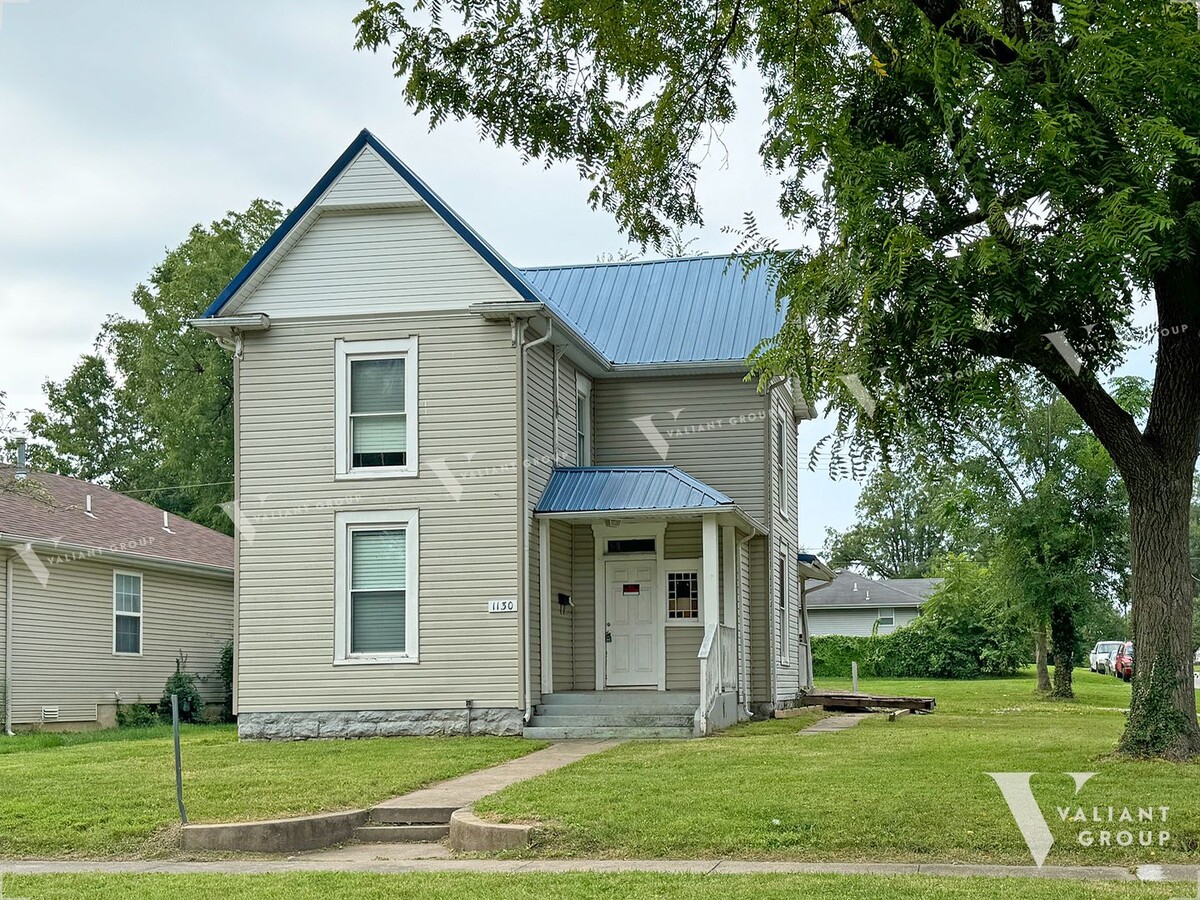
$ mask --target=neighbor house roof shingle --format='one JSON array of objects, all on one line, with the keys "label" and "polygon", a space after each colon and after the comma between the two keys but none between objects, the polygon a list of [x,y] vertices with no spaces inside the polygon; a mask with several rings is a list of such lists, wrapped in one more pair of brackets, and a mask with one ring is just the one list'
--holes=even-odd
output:
[{"label": "neighbor house roof shingle", "polygon": [[[20,490],[0,489],[0,537],[35,540],[105,551],[125,553],[154,560],[233,570],[233,538],[175,515],[168,516],[170,531],[164,530],[162,510],[133,498],[78,479],[40,472],[30,472],[23,482],[13,482],[14,467],[0,465],[0,485],[10,488],[15,484],[25,485]],[[86,514],[87,498],[90,494],[92,517]]]},{"label": "neighbor house roof shingle", "polygon": [[927,601],[941,579],[876,579],[850,572],[841,572],[828,586],[812,591],[807,599],[809,608],[888,607],[919,607]]}]

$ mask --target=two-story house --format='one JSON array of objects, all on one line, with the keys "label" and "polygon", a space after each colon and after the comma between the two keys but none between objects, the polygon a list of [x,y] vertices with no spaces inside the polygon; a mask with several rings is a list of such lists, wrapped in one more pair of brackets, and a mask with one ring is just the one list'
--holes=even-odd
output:
[{"label": "two-story house", "polygon": [[236,707],[242,736],[277,738],[465,732],[542,736],[699,734],[794,702],[811,681],[799,597],[806,565],[797,561],[797,423],[813,413],[786,378],[761,388],[747,377],[746,355],[783,319],[767,274],[725,256],[522,269],[512,267],[374,136],[364,130],[197,322],[233,352],[236,378]]}]

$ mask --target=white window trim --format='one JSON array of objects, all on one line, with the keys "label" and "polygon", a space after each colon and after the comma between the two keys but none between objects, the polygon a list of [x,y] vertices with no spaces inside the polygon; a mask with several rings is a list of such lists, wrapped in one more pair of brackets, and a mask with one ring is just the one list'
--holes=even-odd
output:
[{"label": "white window trim", "polygon": [[[142,572],[114,569],[112,581],[112,655],[120,657],[139,657],[143,655],[145,640],[145,624],[144,620],[145,590],[144,577]],[[139,613],[117,612],[117,577],[122,576],[137,577],[139,584]],[[117,620],[118,616],[136,617],[139,621],[139,650],[135,653],[117,650]]]},{"label": "white window trim", "polygon": [[[335,513],[335,580],[334,665],[414,664],[419,661],[419,624],[418,572],[419,546],[418,510],[402,510],[398,511],[348,511]],[[401,654],[351,654],[349,650],[349,633],[350,605],[349,578],[351,559],[349,549],[349,535],[354,530],[383,529],[401,527],[406,530],[406,630],[405,641],[406,651]]]},{"label": "white window trim", "polygon": [[780,621],[780,666],[790,667],[792,663],[791,654],[791,592],[787,589],[790,576],[787,551],[780,551],[777,563],[777,578],[782,578],[778,588],[782,595],[783,603],[776,606]]},{"label": "white window trim", "polygon": [[[594,411],[592,407],[592,381],[582,374],[576,373],[576,407],[578,411],[578,402],[580,397],[585,398],[588,415],[586,422],[581,423],[576,420],[576,453],[578,466],[590,466],[594,457],[593,434],[592,422],[594,415]],[[578,459],[578,439],[581,434],[584,438],[585,452],[582,459]]]},{"label": "white window trim", "polygon": [[[352,341],[335,340],[335,480],[409,478],[418,476],[418,383],[419,377],[417,337],[388,340]],[[407,432],[407,464],[402,467],[378,467],[354,469],[351,464],[349,411],[350,361],[360,359],[396,358],[403,357],[405,361],[405,409]]]},{"label": "white window trim", "polygon": [[785,520],[789,518],[789,504],[787,471],[788,447],[786,416],[780,415],[776,419],[776,433],[775,437],[779,458],[776,462],[776,466],[779,489],[779,506],[781,517]]},{"label": "white window trim", "polygon": [[[663,563],[665,570],[663,576],[664,589],[663,594],[663,613],[666,627],[695,627],[704,625],[704,592],[702,562],[700,559],[665,559]],[[697,573],[697,593],[698,615],[695,619],[672,619],[669,615],[669,600],[667,596],[669,589],[669,576],[671,572],[693,572]]]}]

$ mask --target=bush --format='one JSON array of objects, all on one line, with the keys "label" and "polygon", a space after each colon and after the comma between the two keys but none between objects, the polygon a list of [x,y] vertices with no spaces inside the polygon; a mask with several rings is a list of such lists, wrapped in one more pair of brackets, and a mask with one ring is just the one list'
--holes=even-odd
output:
[{"label": "bush", "polygon": [[117,726],[122,728],[135,727],[146,727],[158,724],[159,718],[153,706],[148,704],[140,703],[124,705],[118,703],[116,711]]},{"label": "bush", "polygon": [[849,677],[852,662],[857,662],[861,677],[899,678],[916,677],[959,679],[1011,675],[1032,658],[1029,634],[1017,614],[992,591],[987,571],[964,557],[951,557],[934,573],[944,578],[916,620],[888,635],[867,637],[823,636],[812,638],[814,677]]},{"label": "bush", "polygon": [[225,707],[225,721],[233,721],[233,694],[234,646],[232,641],[227,641],[222,650],[218,670],[224,686],[223,699]]},{"label": "bush", "polygon": [[180,721],[195,722],[200,720],[205,704],[197,686],[198,677],[194,674],[184,672],[183,668],[186,663],[186,656],[181,655],[176,661],[176,671],[168,678],[158,707],[159,715],[166,721],[170,721],[172,712],[171,697],[173,693],[178,695]]}]

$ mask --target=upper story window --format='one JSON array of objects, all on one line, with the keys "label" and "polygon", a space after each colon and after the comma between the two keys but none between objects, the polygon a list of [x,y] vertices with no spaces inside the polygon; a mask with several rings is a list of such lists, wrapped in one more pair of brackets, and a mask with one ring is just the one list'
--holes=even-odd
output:
[{"label": "upper story window", "polygon": [[114,613],[114,630],[113,653],[125,655],[140,655],[142,651],[142,575],[134,573],[115,572],[113,609]]},{"label": "upper story window", "polygon": [[788,518],[787,454],[786,427],[783,416],[776,419],[775,438],[775,451],[774,455],[776,471],[775,483],[776,487],[776,505],[782,517]]},{"label": "upper story window", "polygon": [[417,350],[415,338],[386,341],[337,341],[336,348],[337,475],[341,477],[390,477],[415,475],[417,471]]},{"label": "upper story window", "polygon": [[576,464],[580,466],[589,466],[592,462],[592,421],[591,382],[581,375],[577,375],[576,384]]}]

